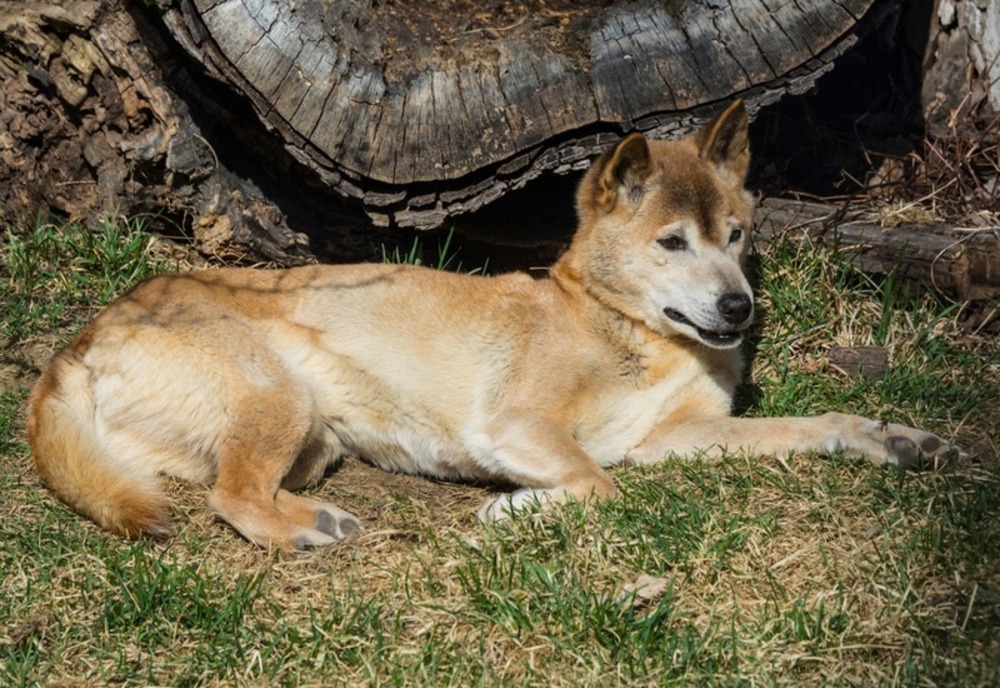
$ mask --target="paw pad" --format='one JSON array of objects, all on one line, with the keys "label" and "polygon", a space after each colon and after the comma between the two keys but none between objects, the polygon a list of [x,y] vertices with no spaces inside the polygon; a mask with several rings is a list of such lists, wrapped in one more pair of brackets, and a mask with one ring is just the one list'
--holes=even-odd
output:
[{"label": "paw pad", "polygon": [[921,451],[931,456],[941,450],[945,442],[938,437],[933,435],[930,435],[923,440],[920,444]]},{"label": "paw pad", "polygon": [[890,455],[895,459],[895,463],[902,468],[912,468],[918,464],[920,457],[920,452],[914,442],[908,438],[900,436],[889,438],[889,447]]},{"label": "paw pad", "polygon": [[352,517],[338,517],[326,511],[321,511],[317,514],[316,525],[316,529],[326,534],[336,538],[352,538],[361,532],[361,523]]}]

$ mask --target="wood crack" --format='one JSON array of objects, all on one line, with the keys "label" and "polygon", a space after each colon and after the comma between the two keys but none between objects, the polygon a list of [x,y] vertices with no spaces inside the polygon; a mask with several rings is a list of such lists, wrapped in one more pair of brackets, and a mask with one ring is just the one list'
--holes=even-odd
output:
[{"label": "wood crack", "polygon": [[[781,7],[777,7],[773,8],[768,5],[768,0],[761,0],[762,4],[767,8],[773,20],[775,26],[783,35],[796,52],[802,52],[803,48],[793,35],[785,27],[779,17],[781,11]],[[815,57],[816,53],[811,49],[811,43],[806,42],[805,49],[811,57]]]},{"label": "wood crack", "polygon": [[748,85],[753,85],[755,81],[751,74],[734,53],[728,43],[723,37],[723,32],[720,28],[719,24],[720,18],[720,13],[718,9],[712,8],[710,11],[711,22],[715,31],[715,36],[713,39],[732,60],[741,71]]}]

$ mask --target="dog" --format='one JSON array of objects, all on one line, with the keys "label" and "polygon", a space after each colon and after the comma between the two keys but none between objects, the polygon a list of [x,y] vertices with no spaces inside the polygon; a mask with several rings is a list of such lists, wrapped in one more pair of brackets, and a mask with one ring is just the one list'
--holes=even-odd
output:
[{"label": "dog", "polygon": [[317,481],[344,457],[352,454],[387,470],[451,479],[513,484],[516,490],[489,498],[477,514],[485,522],[510,517],[527,505],[610,497],[617,491],[605,468],[662,461],[666,456],[713,457],[730,451],[767,456],[804,452],[849,454],[903,467],[959,450],[933,433],[838,412],[811,417],[731,418],[732,397],[745,372],[740,348],[754,318],[753,293],[744,272],[755,202],[744,186],[749,163],[748,118],[738,100],[691,137],[663,142],[630,133],[595,161],[579,185],[576,199],[579,226],[568,248],[543,279],[517,273],[489,277],[461,275],[404,265],[303,266],[286,270],[218,269],[154,277],[131,290],[101,313],[51,361],[30,396],[27,430],[38,473],[56,496],[106,529],[128,537],[165,538],[172,534],[168,502],[158,483],[159,473],[210,485],[209,507],[247,540],[292,551],[324,546],[359,533],[361,521],[339,507],[293,493]]}]

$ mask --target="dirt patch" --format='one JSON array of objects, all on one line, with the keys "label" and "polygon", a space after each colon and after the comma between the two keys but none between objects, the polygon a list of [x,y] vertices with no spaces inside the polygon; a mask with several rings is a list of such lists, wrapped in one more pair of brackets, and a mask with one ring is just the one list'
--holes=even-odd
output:
[{"label": "dirt patch", "polygon": [[446,482],[429,478],[387,472],[357,459],[349,458],[313,490],[307,491],[311,496],[330,501],[355,514],[361,519],[367,531],[396,533],[402,538],[408,533],[414,536],[427,529],[447,529],[467,527],[475,523],[474,512],[493,489],[480,485]]}]

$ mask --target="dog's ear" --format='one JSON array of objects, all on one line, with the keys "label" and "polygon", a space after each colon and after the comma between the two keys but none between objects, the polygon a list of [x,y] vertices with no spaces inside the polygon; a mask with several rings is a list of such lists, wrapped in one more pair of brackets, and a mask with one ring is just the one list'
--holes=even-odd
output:
[{"label": "dog's ear", "polygon": [[745,183],[749,162],[748,117],[742,101],[736,100],[714,119],[705,126],[695,137],[701,157],[713,163],[723,172],[731,176],[732,180],[740,185]]},{"label": "dog's ear", "polygon": [[648,143],[641,133],[632,133],[620,141],[599,163],[599,173],[596,192],[594,196],[597,205],[606,212],[612,210],[621,197],[633,206],[637,206],[643,195],[645,183],[652,172],[652,163]]}]

